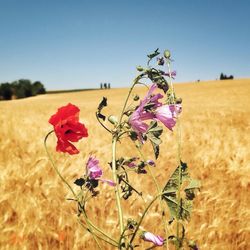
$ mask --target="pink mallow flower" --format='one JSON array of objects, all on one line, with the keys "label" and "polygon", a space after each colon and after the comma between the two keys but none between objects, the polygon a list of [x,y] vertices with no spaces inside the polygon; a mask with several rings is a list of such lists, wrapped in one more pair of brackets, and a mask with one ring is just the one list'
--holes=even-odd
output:
[{"label": "pink mallow flower", "polygon": [[102,176],[103,172],[99,165],[99,160],[94,156],[90,156],[87,163],[87,173],[90,179],[98,180],[102,182],[104,182],[110,185],[110,186],[114,186],[116,185],[113,181],[99,178]]},{"label": "pink mallow flower", "polygon": [[143,232],[142,237],[143,240],[154,243],[155,246],[162,246],[164,243],[164,239],[160,236],[155,235],[149,232]]},{"label": "pink mallow flower", "polygon": [[161,121],[168,129],[172,130],[176,123],[176,119],[181,112],[182,108],[180,104],[164,105],[158,101],[163,97],[160,93],[153,95],[154,90],[158,87],[154,83],[150,88],[147,94],[135,111],[132,114],[129,119],[129,123],[131,127],[137,134],[140,141],[143,142],[143,138],[142,136],[147,130],[149,126],[145,121],[148,120],[153,120],[153,119]]},{"label": "pink mallow flower", "polygon": [[159,93],[155,95],[153,95],[153,91],[157,88],[157,84],[153,84],[150,88],[147,94],[141,102],[137,109],[132,114],[129,119],[129,123],[134,131],[138,134],[139,140],[142,141],[142,134],[146,132],[148,128],[148,124],[143,121],[148,120],[155,118],[153,117],[155,117],[153,113],[144,109],[146,105],[150,105],[152,110],[153,109],[157,109],[156,108],[161,106],[162,105],[158,100],[164,97]]},{"label": "pink mallow flower", "polygon": [[163,123],[166,127],[172,131],[172,130],[176,123],[176,120],[179,114],[181,113],[182,109],[181,105],[179,104],[174,104],[170,105],[164,105],[156,109],[155,114],[155,118]]}]

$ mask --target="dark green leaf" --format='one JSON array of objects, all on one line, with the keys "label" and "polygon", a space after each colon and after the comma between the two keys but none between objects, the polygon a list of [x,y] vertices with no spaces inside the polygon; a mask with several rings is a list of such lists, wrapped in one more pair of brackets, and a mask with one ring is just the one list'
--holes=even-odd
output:
[{"label": "dark green leaf", "polygon": [[153,147],[154,152],[156,160],[158,158],[159,154],[159,145],[160,145],[162,141],[161,142],[160,135],[161,135],[163,131],[162,127],[158,126],[157,122],[155,121],[151,121],[150,125],[146,133],[147,138],[149,139]]},{"label": "dark green leaf", "polygon": [[[196,180],[194,180],[189,176],[188,171],[187,164],[182,162],[181,161],[181,166],[178,166],[170,178],[163,190],[165,193],[162,197],[167,203],[168,206],[171,214],[172,218],[178,218],[184,220],[188,220],[190,217],[191,212],[192,208],[192,201],[195,197],[195,192],[199,187],[199,182]],[[185,195],[185,197],[181,197],[180,202],[178,207],[178,197],[179,175],[179,170],[181,171],[180,174],[180,180],[181,188],[180,186],[181,191],[184,191]],[[179,210],[179,215],[178,213]]]},{"label": "dark green leaf", "polygon": [[80,179],[76,179],[74,183],[75,184],[78,186],[83,186],[85,182],[86,181],[82,178],[78,178]]},{"label": "dark green leaf", "polygon": [[147,55],[148,58],[152,59],[161,53],[158,51],[160,49],[158,48],[152,53]]},{"label": "dark green leaf", "polygon": [[107,106],[107,98],[105,97],[104,96],[101,102],[100,101],[98,108],[97,113],[96,113],[99,118],[103,120],[107,119],[106,118],[106,116],[102,114],[101,113],[102,109]]}]

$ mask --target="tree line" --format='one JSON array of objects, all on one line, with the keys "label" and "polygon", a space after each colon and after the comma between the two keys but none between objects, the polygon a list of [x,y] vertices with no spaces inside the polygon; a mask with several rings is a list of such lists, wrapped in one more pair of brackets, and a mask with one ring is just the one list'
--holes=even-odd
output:
[{"label": "tree line", "polygon": [[220,76],[220,80],[234,79],[234,76],[232,75],[228,76],[225,74],[221,73]]},{"label": "tree line", "polygon": [[7,100],[23,98],[33,96],[40,94],[45,94],[46,90],[44,86],[40,81],[36,81],[32,83],[30,80],[26,79],[21,79],[10,83],[9,82],[1,83],[0,86],[0,100]]}]

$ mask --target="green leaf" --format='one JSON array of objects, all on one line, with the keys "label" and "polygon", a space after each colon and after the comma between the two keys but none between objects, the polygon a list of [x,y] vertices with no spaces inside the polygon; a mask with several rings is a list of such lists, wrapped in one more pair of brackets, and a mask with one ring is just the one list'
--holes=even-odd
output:
[{"label": "green leaf", "polygon": [[[181,162],[181,166],[177,167],[174,172],[165,186],[163,190],[165,193],[162,197],[166,202],[169,208],[170,212],[172,218],[178,218],[184,220],[189,220],[191,214],[192,208],[192,202],[195,197],[195,191],[200,188],[199,181],[198,181],[191,178],[188,172],[188,168],[186,163]],[[181,183],[180,190],[181,196],[179,204],[178,203],[178,196],[179,176],[179,170],[181,170],[180,177],[180,185]]]},{"label": "green leaf", "polygon": [[150,58],[150,60],[154,58],[155,57],[161,53],[158,51],[159,49],[158,47],[154,52],[147,55],[148,58]]},{"label": "green leaf", "polygon": [[158,126],[157,122],[155,121],[151,121],[150,125],[146,133],[147,138],[149,139],[153,147],[154,152],[156,160],[158,158],[159,154],[159,145],[160,145],[162,141],[161,142],[160,135],[161,135],[163,131],[162,127]]},{"label": "green leaf", "polygon": [[155,144],[151,141],[151,145],[152,144],[155,156],[155,159],[157,159],[159,155],[159,149],[160,151],[159,145]]}]

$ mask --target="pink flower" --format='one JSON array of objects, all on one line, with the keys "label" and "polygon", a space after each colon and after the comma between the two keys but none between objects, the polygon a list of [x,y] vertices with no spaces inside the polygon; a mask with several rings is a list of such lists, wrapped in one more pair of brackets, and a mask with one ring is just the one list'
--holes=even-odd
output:
[{"label": "pink flower", "polygon": [[113,181],[104,179],[101,179],[103,172],[99,165],[99,160],[94,156],[90,156],[87,163],[87,171],[86,171],[90,179],[95,180],[101,181],[101,182],[109,184],[110,186],[114,186],[116,185]]},{"label": "pink flower", "polygon": [[94,157],[90,156],[87,163],[87,172],[90,178],[93,179],[97,179],[101,177],[103,172],[102,171],[102,170],[99,165],[99,160]]},{"label": "pink flower", "polygon": [[156,109],[155,115],[156,119],[162,122],[168,129],[172,130],[176,123],[176,120],[178,116],[181,112],[182,108],[180,104],[174,104],[170,105],[164,105]]},{"label": "pink flower", "polygon": [[139,139],[143,144],[143,133],[147,132],[149,125],[144,121],[149,120],[153,120],[153,119],[161,121],[168,129],[172,130],[176,123],[176,119],[181,112],[182,108],[180,104],[164,105],[158,101],[163,97],[160,93],[153,95],[154,90],[158,87],[154,83],[150,88],[147,94],[135,111],[132,114],[129,119],[129,123],[132,129],[137,133]]},{"label": "pink flower", "polygon": [[143,232],[142,237],[143,240],[154,243],[154,245],[158,246],[162,246],[164,243],[164,239],[161,237],[153,234],[149,232]]},{"label": "pink flower", "polygon": [[158,100],[162,98],[163,96],[159,93],[155,95],[152,95],[154,90],[157,88],[157,84],[153,84],[150,88],[147,94],[141,102],[137,109],[132,114],[129,119],[129,123],[134,131],[138,134],[139,139],[142,143],[143,140],[141,135],[146,132],[148,128],[148,124],[147,124],[143,121],[148,120],[149,120],[154,118],[154,114],[149,110],[157,109],[156,108],[161,106],[162,105]]}]

